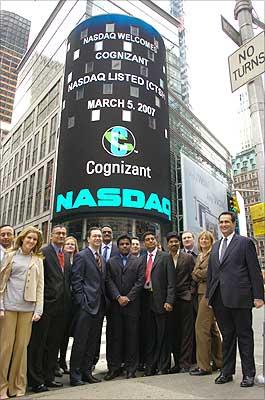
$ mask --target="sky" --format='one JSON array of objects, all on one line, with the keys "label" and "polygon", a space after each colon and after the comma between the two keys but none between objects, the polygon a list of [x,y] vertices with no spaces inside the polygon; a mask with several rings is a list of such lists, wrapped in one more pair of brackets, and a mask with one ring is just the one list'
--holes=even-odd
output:
[{"label": "sky", "polygon": [[[234,18],[234,12],[235,0],[220,1],[216,0],[184,0],[185,22],[187,46],[187,59],[189,67],[189,79],[191,88],[190,95],[190,102],[194,113],[207,127],[227,148],[233,155],[240,150],[240,145],[238,115],[239,103],[239,92],[231,93],[228,65],[228,58],[238,47],[221,29],[221,14],[238,30],[238,22]],[[30,43],[32,41],[56,5],[56,0],[29,0],[25,1],[7,0],[0,0],[1,8],[10,11],[15,12],[31,20],[31,28]],[[253,0],[252,3],[260,19],[264,21],[264,0]],[[256,30],[255,35],[261,31]]]}]

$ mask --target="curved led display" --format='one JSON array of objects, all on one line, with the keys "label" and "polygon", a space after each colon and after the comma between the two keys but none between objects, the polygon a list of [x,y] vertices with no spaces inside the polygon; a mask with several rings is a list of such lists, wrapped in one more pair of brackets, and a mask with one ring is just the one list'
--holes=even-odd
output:
[{"label": "curved led display", "polygon": [[56,180],[54,214],[54,219],[66,218],[85,213],[123,213],[133,216],[145,216],[171,220],[170,188],[170,174],[166,64],[166,51],[162,38],[154,28],[139,19],[122,15],[109,14],[91,18],[78,25],[69,35],[66,59]]}]

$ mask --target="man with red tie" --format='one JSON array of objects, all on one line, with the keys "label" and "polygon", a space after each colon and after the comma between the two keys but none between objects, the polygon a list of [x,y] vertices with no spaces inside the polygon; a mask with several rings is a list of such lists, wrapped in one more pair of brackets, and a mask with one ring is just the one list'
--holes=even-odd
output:
[{"label": "man with red tie", "polygon": [[146,258],[146,270],[144,290],[142,302],[142,319],[145,323],[144,338],[144,346],[145,376],[150,376],[156,374],[161,375],[169,372],[170,364],[170,348],[168,326],[168,314],[172,311],[175,297],[175,272],[172,260],[168,254],[157,249],[157,239],[153,232],[145,232],[143,236],[144,245],[147,251]]},{"label": "man with red tie", "polygon": [[63,251],[64,242],[67,232],[65,227],[61,225],[57,225],[52,228],[51,239],[51,243],[42,249],[44,257],[44,309],[42,317],[39,321],[33,324],[31,340],[28,349],[28,382],[34,392],[39,393],[47,391],[49,387],[63,387],[62,383],[54,381],[54,375],[60,343],[64,332],[65,320],[70,308],[71,303],[70,282],[69,278],[70,268],[70,260],[69,255]]}]

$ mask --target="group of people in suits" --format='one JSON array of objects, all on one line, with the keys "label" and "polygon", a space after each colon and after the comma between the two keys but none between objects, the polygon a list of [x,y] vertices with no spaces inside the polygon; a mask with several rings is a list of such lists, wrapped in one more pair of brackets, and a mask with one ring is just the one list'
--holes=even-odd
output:
[{"label": "group of people in suits", "polygon": [[[0,271],[0,364],[5,366],[0,374],[0,400],[9,395],[25,395],[27,376],[29,385],[36,394],[46,391],[51,387],[61,387],[62,383],[55,380],[59,367],[70,376],[70,385],[77,386],[101,382],[92,372],[99,358],[102,327],[105,315],[107,320],[106,335],[106,356],[108,371],[104,377],[107,382],[125,373],[127,379],[136,378],[136,370],[143,370],[145,376],[190,372],[191,376],[207,375],[220,368],[220,374],[215,380],[215,384],[224,384],[232,381],[235,373],[236,347],[238,343],[241,358],[243,378],[240,387],[253,387],[255,374],[254,347],[252,324],[252,307],[261,308],[264,303],[264,286],[254,244],[251,239],[235,234],[235,214],[225,211],[219,217],[219,226],[223,238],[215,242],[211,232],[204,231],[199,234],[197,248],[193,232],[184,231],[181,238],[177,232],[169,232],[166,237],[168,252],[160,250],[154,231],[144,232],[142,249],[139,238],[124,234],[117,238],[117,244],[113,244],[113,233],[110,226],[91,227],[87,234],[87,246],[79,252],[75,237],[68,237],[65,226],[57,225],[52,228],[50,244],[39,251],[42,243],[41,232],[32,227],[20,233],[13,246],[8,240],[7,233],[13,232],[12,227],[4,226],[5,240],[1,240],[1,226],[0,231],[0,250],[4,249]],[[19,344],[19,315],[28,314],[31,323],[23,342]],[[19,284],[25,284],[24,293],[20,291],[20,301],[14,306],[10,300],[10,292]],[[66,361],[66,352],[69,336],[74,336],[69,369]],[[11,335],[7,346],[1,346],[6,341],[7,329],[16,329],[18,337]],[[19,371],[21,377],[14,382],[12,370]],[[23,355],[18,361],[16,349]],[[13,248],[7,252],[7,242]],[[10,257],[15,257],[15,263],[10,263]],[[172,366],[171,354],[175,362]]]}]

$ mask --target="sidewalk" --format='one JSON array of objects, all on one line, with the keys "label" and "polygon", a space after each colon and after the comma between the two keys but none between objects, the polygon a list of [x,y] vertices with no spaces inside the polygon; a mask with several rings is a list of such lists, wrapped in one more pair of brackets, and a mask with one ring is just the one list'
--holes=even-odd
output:
[{"label": "sidewalk", "polygon": [[[63,399],[67,400],[82,399],[106,399],[110,400],[115,399],[180,399],[184,400],[197,399],[230,400],[265,400],[265,387],[255,386],[251,388],[240,388],[240,382],[242,378],[240,361],[238,357],[237,362],[237,371],[233,382],[222,385],[215,385],[214,380],[218,375],[218,373],[202,377],[193,377],[186,373],[181,374],[147,377],[141,377],[142,373],[139,373],[137,378],[128,380],[123,378],[118,378],[108,382],[102,381],[101,383],[76,387],[69,387],[69,376],[64,375],[62,381],[64,384],[64,388],[60,390],[54,390],[41,394],[33,394],[26,397],[32,399]],[[257,375],[262,374],[263,358],[263,340],[262,336],[263,310],[253,311],[254,319],[253,324],[255,335],[255,347]],[[98,364],[95,373],[96,377],[102,378],[106,372],[106,363],[104,357]]]}]

